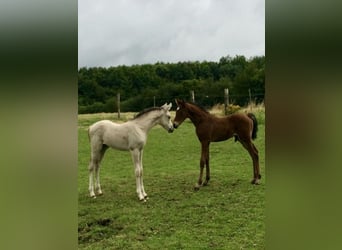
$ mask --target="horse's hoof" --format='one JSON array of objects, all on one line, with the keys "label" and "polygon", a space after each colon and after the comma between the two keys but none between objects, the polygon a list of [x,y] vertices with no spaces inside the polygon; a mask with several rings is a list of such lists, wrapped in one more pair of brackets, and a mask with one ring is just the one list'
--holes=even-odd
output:
[{"label": "horse's hoof", "polygon": [[253,179],[251,182],[251,184],[258,185],[260,184],[260,179]]},{"label": "horse's hoof", "polygon": [[197,191],[201,188],[200,187],[199,185],[195,185],[194,188],[195,191]]},{"label": "horse's hoof", "polygon": [[143,202],[147,202],[146,201],[145,197],[141,197],[140,196],[139,201]]}]

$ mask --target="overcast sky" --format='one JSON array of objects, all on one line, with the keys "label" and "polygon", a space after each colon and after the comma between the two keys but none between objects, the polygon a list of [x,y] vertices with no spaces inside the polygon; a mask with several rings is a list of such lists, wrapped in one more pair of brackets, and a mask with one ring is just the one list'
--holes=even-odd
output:
[{"label": "overcast sky", "polygon": [[218,61],[223,56],[243,55],[247,57],[265,55],[265,0],[97,0],[78,0],[78,67],[90,67],[99,66],[103,67],[162,62],[195,61]]}]

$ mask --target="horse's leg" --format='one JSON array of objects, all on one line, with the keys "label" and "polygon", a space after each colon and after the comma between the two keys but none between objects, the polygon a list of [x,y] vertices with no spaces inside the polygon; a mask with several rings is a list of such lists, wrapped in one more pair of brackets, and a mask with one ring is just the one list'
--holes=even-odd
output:
[{"label": "horse's leg", "polygon": [[208,145],[205,156],[206,174],[206,178],[204,183],[202,184],[205,186],[207,185],[210,179],[210,174],[209,159],[209,147],[210,143],[208,141]]},{"label": "horse's leg", "polygon": [[250,182],[253,184],[259,184],[260,178],[261,178],[259,166],[259,160],[258,151],[255,146],[252,142],[251,140],[245,140],[241,141],[242,144],[249,153],[252,159],[253,163],[253,180]]},{"label": "horse's leg", "polygon": [[260,169],[259,162],[259,158],[258,153],[259,153],[257,149],[253,143],[252,142],[252,146],[254,150],[254,151],[256,154],[257,158],[255,170],[256,171],[255,174],[258,179],[258,183],[254,183],[256,184],[259,184],[259,180],[261,179]]},{"label": "horse's leg", "polygon": [[140,201],[145,201],[144,196],[141,191],[141,172],[140,157],[141,154],[139,149],[134,149],[132,150],[131,151],[132,157],[135,168],[136,184],[136,190],[138,197]]},{"label": "horse's leg", "polygon": [[94,186],[94,178],[95,176],[96,189],[98,189],[98,170],[100,166],[100,163],[102,159],[103,155],[102,151],[103,146],[101,142],[91,141],[91,152],[89,166],[88,165],[89,173],[89,189],[90,197],[95,197]]},{"label": "horse's leg", "polygon": [[100,152],[102,147],[102,143],[97,140],[97,137],[93,137],[92,139],[91,137],[91,157],[88,168],[89,172],[89,189],[90,197],[95,197],[94,186],[94,172],[98,167],[100,156]]},{"label": "horse's leg", "polygon": [[99,174],[100,166],[102,160],[105,153],[108,148],[108,146],[103,144],[102,147],[102,148],[99,154],[99,159],[98,163],[95,167],[95,189],[98,195],[102,195],[103,194],[101,189],[100,182],[100,178]]},{"label": "horse's leg", "polygon": [[142,161],[143,155],[143,150],[141,150],[139,160],[141,168],[141,175],[140,179],[141,177],[140,183],[141,181],[141,191],[145,199],[146,199],[148,195],[146,193],[144,189],[143,178],[143,165]]},{"label": "horse's leg", "polygon": [[88,169],[89,171],[89,190],[88,188],[90,195],[90,197],[95,197],[94,187],[93,180],[93,175],[95,167],[95,164],[93,160],[91,159],[89,163]]},{"label": "horse's leg", "polygon": [[202,184],[203,172],[204,166],[206,162],[206,157],[209,144],[206,142],[201,142],[201,151],[200,168],[200,172],[198,182],[195,186],[195,190],[198,190]]}]

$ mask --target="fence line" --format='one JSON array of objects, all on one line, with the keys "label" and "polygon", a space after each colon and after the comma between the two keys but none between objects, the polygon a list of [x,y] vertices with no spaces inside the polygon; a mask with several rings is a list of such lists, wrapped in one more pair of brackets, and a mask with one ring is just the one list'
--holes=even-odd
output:
[{"label": "fence line", "polygon": [[[207,106],[202,104],[210,102],[212,106],[215,104],[224,103],[225,107],[225,113],[228,114],[229,110],[229,100],[232,100],[234,103],[234,98],[245,97],[249,99],[249,103],[256,102],[257,97],[263,96],[264,98],[264,93],[254,93],[252,94],[251,89],[248,89],[248,94],[244,95],[231,95],[227,87],[223,92],[222,96],[212,95],[212,96],[202,93],[197,93],[193,90],[190,91],[190,95],[188,96],[176,95],[178,96],[166,96],[160,97],[152,96],[154,97],[148,96],[143,95],[139,97],[145,100],[151,99],[154,108],[160,104],[164,104],[161,102],[167,102],[171,101],[173,102],[175,98],[183,99],[185,100],[189,100],[195,103],[197,99],[199,105]],[[120,105],[121,107],[120,98],[120,93],[117,93],[117,108],[118,118],[120,118]],[[209,100],[207,102],[203,100]],[[214,104],[213,102],[214,99]]]},{"label": "fence line", "polygon": [[[122,93],[115,93],[116,97],[101,103],[100,101],[85,105],[80,104],[78,107],[78,113],[81,114],[91,113],[110,112],[118,113],[118,117],[120,117],[120,112],[133,112],[140,111],[145,108],[160,106],[165,103],[174,102],[176,98],[185,100],[186,101],[193,101],[197,104],[205,108],[209,108],[217,104],[224,104],[227,100],[227,111],[231,104],[238,104],[241,106],[247,106],[250,102],[261,103],[264,101],[265,95],[264,93],[253,93],[252,90],[243,95],[239,94],[233,94],[229,91],[228,101],[225,96],[224,89],[222,89],[221,95],[211,95],[206,93],[193,91],[193,97],[191,92],[187,94],[180,95],[172,94],[173,93],[158,96],[152,95],[137,95],[135,99],[131,97],[126,99]],[[120,94],[120,97],[117,95]]]}]

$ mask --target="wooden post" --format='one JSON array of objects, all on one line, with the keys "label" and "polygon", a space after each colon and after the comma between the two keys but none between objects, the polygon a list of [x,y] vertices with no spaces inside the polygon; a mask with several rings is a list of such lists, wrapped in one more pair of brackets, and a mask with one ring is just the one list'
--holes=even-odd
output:
[{"label": "wooden post", "polygon": [[192,89],[190,92],[191,98],[191,100],[194,104],[195,102],[195,97],[194,92]]},{"label": "wooden post", "polygon": [[251,96],[251,91],[249,87],[249,99],[250,105],[252,101]]},{"label": "wooden post", "polygon": [[229,114],[228,113],[229,105],[229,89],[227,88],[225,88],[224,91],[225,107],[225,115]]},{"label": "wooden post", "polygon": [[249,87],[249,105],[251,112],[252,110],[252,104],[251,91]]},{"label": "wooden post", "polygon": [[118,119],[120,119],[120,93],[118,93],[117,96],[117,103],[118,115]]}]

